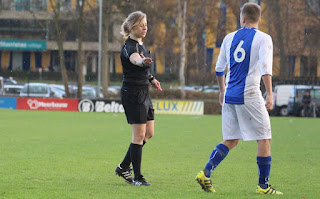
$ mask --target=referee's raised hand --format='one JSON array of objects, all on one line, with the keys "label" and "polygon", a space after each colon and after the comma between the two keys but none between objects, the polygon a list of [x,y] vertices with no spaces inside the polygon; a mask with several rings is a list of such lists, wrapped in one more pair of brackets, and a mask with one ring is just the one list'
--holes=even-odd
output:
[{"label": "referee's raised hand", "polygon": [[150,67],[152,65],[153,61],[151,58],[147,57],[146,57],[142,54],[140,54],[141,58],[142,58],[142,62],[143,64],[141,65],[146,66]]}]

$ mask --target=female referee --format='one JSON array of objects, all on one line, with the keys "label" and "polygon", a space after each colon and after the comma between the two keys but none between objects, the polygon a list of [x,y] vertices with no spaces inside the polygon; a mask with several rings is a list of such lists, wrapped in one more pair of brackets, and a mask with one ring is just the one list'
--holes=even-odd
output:
[{"label": "female referee", "polygon": [[[161,90],[160,83],[148,72],[153,63],[150,53],[143,44],[142,40],[146,35],[148,29],[147,26],[147,15],[140,11],[137,11],[130,14],[129,15],[121,26],[121,33],[126,39],[122,48],[120,56],[123,70],[123,82],[121,90],[121,100],[125,110],[127,121],[132,126],[132,139],[127,152],[121,164],[118,165],[115,170],[116,174],[124,178],[127,183],[139,186],[150,186],[151,184],[147,182],[141,173],[142,147],[154,134],[154,111],[151,99],[149,93],[149,83],[151,83],[154,88]],[[132,179],[130,163],[132,162],[134,174],[134,179]]]}]

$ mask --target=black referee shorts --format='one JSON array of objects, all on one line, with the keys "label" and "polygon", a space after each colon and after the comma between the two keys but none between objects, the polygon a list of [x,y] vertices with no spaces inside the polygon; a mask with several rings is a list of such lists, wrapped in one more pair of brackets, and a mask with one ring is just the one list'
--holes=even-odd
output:
[{"label": "black referee shorts", "polygon": [[149,94],[149,90],[148,88],[140,89],[122,88],[121,91],[121,98],[122,104],[124,108],[127,120],[129,124],[145,124],[147,121],[154,120],[154,111],[150,95]]}]

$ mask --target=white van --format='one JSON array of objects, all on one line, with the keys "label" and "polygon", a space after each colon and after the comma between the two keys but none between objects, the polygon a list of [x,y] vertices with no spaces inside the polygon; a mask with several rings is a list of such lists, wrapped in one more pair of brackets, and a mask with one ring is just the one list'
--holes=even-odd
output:
[{"label": "white van", "polygon": [[294,85],[279,85],[275,86],[273,95],[274,99],[274,108],[273,113],[276,115],[286,116],[288,115],[288,111],[287,107],[289,103],[289,98],[290,98],[292,94],[292,90],[294,89]]},{"label": "white van", "polygon": [[2,95],[4,91],[4,84],[3,77],[0,77],[0,95]]},{"label": "white van", "polygon": [[289,114],[288,108],[289,100],[292,97],[294,97],[295,90],[298,88],[301,88],[306,86],[304,85],[279,85],[275,86],[273,94],[274,100],[274,105],[273,114],[283,116],[288,116]]}]

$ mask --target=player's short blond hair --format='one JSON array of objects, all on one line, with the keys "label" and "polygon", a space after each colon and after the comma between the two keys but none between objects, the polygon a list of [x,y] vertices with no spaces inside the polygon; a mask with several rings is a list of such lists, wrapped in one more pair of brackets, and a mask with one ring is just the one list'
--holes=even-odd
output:
[{"label": "player's short blond hair", "polygon": [[140,23],[143,18],[147,18],[146,14],[140,11],[137,11],[130,13],[128,17],[126,18],[121,27],[121,32],[120,32],[124,37],[128,37],[129,36],[132,29],[134,27],[140,24]]},{"label": "player's short blond hair", "polygon": [[240,10],[240,15],[241,17],[245,17],[247,23],[257,23],[259,20],[261,16],[261,7],[257,4],[252,2],[248,2],[243,5]]}]

